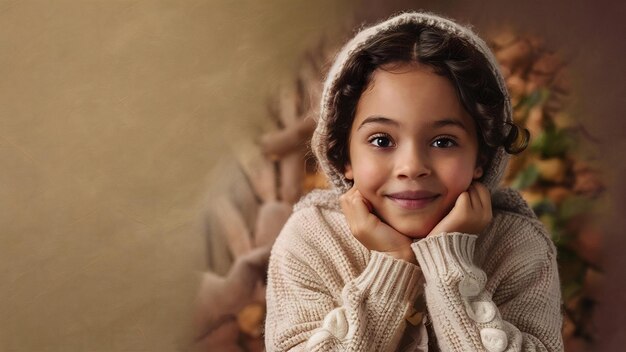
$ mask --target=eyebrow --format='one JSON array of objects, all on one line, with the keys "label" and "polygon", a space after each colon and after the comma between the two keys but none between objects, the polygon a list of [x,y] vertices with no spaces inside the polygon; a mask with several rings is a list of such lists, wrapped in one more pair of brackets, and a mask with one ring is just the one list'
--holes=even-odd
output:
[{"label": "eyebrow", "polygon": [[[357,130],[361,129],[364,125],[374,123],[379,123],[392,126],[399,127],[399,123],[397,121],[381,116],[374,115],[366,118],[359,126]],[[467,126],[460,120],[453,118],[445,118],[436,121],[432,123],[433,128],[441,128],[449,126],[456,126],[464,130],[464,131],[468,131]]]},{"label": "eyebrow", "polygon": [[375,116],[370,116],[365,119],[359,126],[357,130],[361,129],[364,125],[374,123],[379,123],[388,125],[392,125],[398,127],[399,123],[396,121],[382,116],[378,116],[374,115]]},{"label": "eyebrow", "polygon": [[447,118],[439,120],[438,120],[433,123],[433,127],[436,128],[442,128],[448,126],[456,126],[464,130],[465,131],[469,131],[467,126],[460,120],[452,118]]}]

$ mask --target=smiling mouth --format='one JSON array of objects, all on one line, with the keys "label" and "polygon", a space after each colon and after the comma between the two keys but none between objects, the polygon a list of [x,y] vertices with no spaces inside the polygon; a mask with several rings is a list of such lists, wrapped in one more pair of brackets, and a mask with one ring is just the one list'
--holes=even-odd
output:
[{"label": "smiling mouth", "polygon": [[403,192],[387,195],[388,198],[401,207],[406,209],[413,210],[424,208],[430,204],[439,197],[439,194],[435,194],[430,192]]}]

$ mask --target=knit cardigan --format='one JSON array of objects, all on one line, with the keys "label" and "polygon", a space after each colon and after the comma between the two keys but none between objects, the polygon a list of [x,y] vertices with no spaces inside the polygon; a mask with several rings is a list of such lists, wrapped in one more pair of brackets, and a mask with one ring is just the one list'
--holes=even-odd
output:
[{"label": "knit cardigan", "polygon": [[[514,212],[505,206],[524,201],[513,193],[495,192],[493,220],[481,234],[443,233],[416,241],[411,246],[419,265],[396,259],[383,253],[366,249],[351,233],[338,201],[339,192],[332,190],[315,190],[295,205],[293,213],[278,237],[272,250],[268,271],[267,306],[265,337],[267,351],[420,351],[431,350],[454,351],[563,351],[561,332],[561,300],[555,248],[540,222],[529,212]],[[423,294],[426,304],[420,308],[418,302]],[[423,319],[419,320],[420,313],[427,313]]]}]

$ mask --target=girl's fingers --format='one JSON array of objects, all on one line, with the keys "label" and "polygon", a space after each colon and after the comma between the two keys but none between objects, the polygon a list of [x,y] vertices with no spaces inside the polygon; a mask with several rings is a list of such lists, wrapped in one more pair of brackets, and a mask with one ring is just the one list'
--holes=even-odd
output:
[{"label": "girl's fingers", "polygon": [[455,203],[454,208],[464,209],[465,208],[471,208],[472,205],[469,193],[469,191],[465,191],[460,194]]},{"label": "girl's fingers", "polygon": [[342,195],[340,197],[340,204],[344,213],[350,215],[352,214],[353,205],[355,192],[356,192],[356,188],[353,187],[346,192]]},{"label": "girl's fingers", "polygon": [[475,219],[479,219],[480,227],[483,228],[491,221],[492,215],[490,192],[483,184],[477,182],[472,184],[471,188],[472,190],[472,196],[475,204],[480,204],[477,206],[473,209],[474,216]]},{"label": "girl's fingers", "polygon": [[491,208],[491,195],[489,189],[481,183],[475,183],[475,187],[480,198],[483,208]]},{"label": "girl's fingers", "polygon": [[364,198],[361,193],[357,190],[354,195],[355,201],[355,205],[362,216],[363,215],[370,214],[370,205],[369,201]]},{"label": "girl's fingers", "polygon": [[341,206],[353,236],[367,248],[371,250],[375,250],[383,252],[394,253],[405,250],[411,244],[411,239],[398,232],[382,221],[377,215],[372,212],[373,209],[371,204],[358,190],[353,187],[340,197],[340,204]]},{"label": "girl's fingers", "polygon": [[473,210],[478,210],[482,208],[482,202],[478,191],[475,185],[476,184],[471,184],[469,188],[468,187],[469,198],[470,196],[471,205]]},{"label": "girl's fingers", "polygon": [[[368,212],[371,213],[372,213],[373,209],[373,207],[369,200],[366,199],[366,198],[361,195],[362,200],[368,209]],[[359,194],[360,196],[360,193]]]},{"label": "girl's fingers", "polygon": [[347,219],[351,230],[354,236],[361,239],[365,234],[363,232],[373,225],[372,223],[374,219],[370,218],[375,215],[370,213],[367,201],[356,188],[353,187],[342,196],[341,201],[342,209]]},{"label": "girl's fingers", "polygon": [[366,206],[366,201],[359,191],[356,191],[353,195],[351,200],[351,204],[354,217],[354,220],[360,222],[367,221],[367,219],[371,214],[367,205]]},{"label": "girl's fingers", "polygon": [[491,196],[489,191],[483,184],[479,183],[474,183],[473,186],[477,200],[477,202],[480,202],[480,207],[475,209],[477,217],[483,219],[487,222],[491,220],[492,216],[491,201]]},{"label": "girl's fingers", "polygon": [[481,200],[483,207],[483,211],[482,213],[484,217],[487,222],[491,221],[492,217],[491,195],[489,189],[481,183],[477,184],[477,190]]}]

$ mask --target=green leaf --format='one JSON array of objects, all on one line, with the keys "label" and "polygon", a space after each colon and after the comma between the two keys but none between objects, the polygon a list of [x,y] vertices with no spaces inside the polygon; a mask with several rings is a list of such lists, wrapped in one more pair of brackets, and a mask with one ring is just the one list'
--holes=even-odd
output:
[{"label": "green leaf", "polygon": [[569,196],[562,202],[558,212],[558,216],[561,221],[567,221],[573,217],[577,215],[582,214],[587,212],[591,209],[592,205],[590,200],[585,197],[579,196]]},{"label": "green leaf", "polygon": [[564,301],[568,301],[569,299],[573,297],[577,294],[582,290],[582,284],[578,282],[574,281],[570,281],[562,286],[562,296]]},{"label": "green leaf", "polygon": [[540,104],[547,100],[550,93],[549,89],[543,88],[543,89],[534,90],[530,94],[523,96],[519,103],[514,107],[517,109],[523,106],[530,108]]},{"label": "green leaf", "polygon": [[553,126],[547,128],[532,141],[530,148],[533,152],[540,154],[544,158],[561,157],[574,145],[572,137],[564,130],[558,130]]},{"label": "green leaf", "polygon": [[554,219],[552,215],[556,213],[557,209],[556,206],[550,199],[544,198],[544,199],[537,203],[532,206],[532,208],[535,213],[538,217],[549,216],[551,219],[551,225],[554,221]]},{"label": "green leaf", "polygon": [[554,243],[557,248],[568,245],[571,241],[571,239],[567,236],[566,236],[564,231],[557,225],[556,224],[553,228],[552,232],[550,234],[552,239]]},{"label": "green leaf", "polygon": [[570,249],[562,247],[560,247],[558,255],[559,259],[559,273],[561,280],[562,284],[565,286],[572,283],[582,283],[584,276],[586,265],[578,255]]},{"label": "green leaf", "polygon": [[539,172],[538,168],[534,165],[530,165],[519,173],[514,180],[511,185],[511,187],[518,190],[522,190],[527,188],[534,184],[537,180],[539,176]]}]

